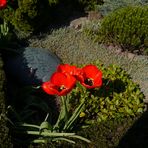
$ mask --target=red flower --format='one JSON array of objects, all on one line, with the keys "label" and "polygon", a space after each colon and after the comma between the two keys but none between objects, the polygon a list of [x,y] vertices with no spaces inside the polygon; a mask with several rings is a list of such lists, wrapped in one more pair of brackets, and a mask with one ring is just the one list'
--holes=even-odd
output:
[{"label": "red flower", "polygon": [[77,66],[72,66],[68,64],[62,64],[58,66],[57,71],[57,72],[61,72],[67,74],[69,74],[73,76],[77,79],[79,80],[83,78],[81,78],[83,72],[82,69],[75,67]]},{"label": "red flower", "polygon": [[0,0],[0,9],[4,9],[7,5],[7,1],[5,0]]},{"label": "red flower", "polygon": [[43,90],[47,93],[51,95],[57,95],[61,96],[65,95],[70,92],[75,85],[76,84],[76,80],[73,76],[59,72],[55,72],[51,77],[50,81],[46,82],[45,81],[42,85]]},{"label": "red flower", "polygon": [[80,79],[80,83],[87,88],[91,88],[100,87],[102,84],[102,73],[96,66],[92,65],[88,65],[82,68],[83,74],[83,79]]}]

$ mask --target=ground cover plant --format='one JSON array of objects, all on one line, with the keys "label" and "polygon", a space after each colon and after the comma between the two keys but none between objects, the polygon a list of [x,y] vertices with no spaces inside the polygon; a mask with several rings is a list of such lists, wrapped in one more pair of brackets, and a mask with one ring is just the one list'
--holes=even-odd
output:
[{"label": "ground cover plant", "polygon": [[147,26],[148,22],[145,16],[147,16],[147,12],[148,8],[147,6],[139,6],[135,7],[127,7],[120,9],[115,12],[112,13],[103,19],[100,30],[100,34],[98,35],[98,39],[101,38],[103,38],[101,40],[107,43],[107,42],[114,43],[119,45],[124,49],[131,51],[133,51],[137,49],[141,50],[145,50],[140,52],[147,52],[147,33],[148,29]]},{"label": "ground cover plant", "polygon": [[87,35],[91,37],[94,41],[108,45],[118,46],[123,49],[122,50],[131,52],[139,54],[143,54],[147,55],[147,32],[148,28],[147,27],[148,22],[145,16],[147,16],[147,5],[145,6],[132,6],[124,7],[110,13],[105,17],[102,20],[94,21],[94,23],[87,24],[85,28],[84,26],[83,32]]},{"label": "ground cover plant", "polygon": [[[58,1],[54,0],[43,0],[42,2],[38,0],[33,1],[23,0],[16,0],[12,2],[10,1],[6,2],[5,9],[2,9],[0,12],[0,17],[6,21],[11,25],[11,27],[16,34],[17,35],[21,38],[23,38],[27,37],[34,32],[40,28],[48,22],[51,21],[51,15],[50,8],[51,6],[56,4]],[[6,7],[7,3],[8,5],[8,7]],[[49,15],[46,15],[47,14]]]},{"label": "ground cover plant", "polygon": [[139,6],[143,5],[147,5],[148,3],[148,1],[146,0],[128,0],[130,1],[124,0],[106,0],[102,1],[105,2],[101,5],[96,5],[95,9],[97,9],[95,10],[101,12],[102,15],[105,16],[114,11],[121,8],[129,6],[135,6],[139,5]]}]

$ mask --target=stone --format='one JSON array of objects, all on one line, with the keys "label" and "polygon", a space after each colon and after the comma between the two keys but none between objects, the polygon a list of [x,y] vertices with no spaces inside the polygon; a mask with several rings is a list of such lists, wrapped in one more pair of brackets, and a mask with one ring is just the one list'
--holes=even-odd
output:
[{"label": "stone", "polygon": [[28,48],[23,48],[19,54],[7,57],[7,58],[5,61],[5,65],[4,67],[7,75],[16,81],[23,85],[39,85],[43,82],[48,81],[53,73],[55,72],[57,67],[61,62],[61,60],[54,54],[48,49],[36,48],[26,47]]},{"label": "stone", "polygon": [[82,28],[87,22],[88,24],[88,21],[87,17],[80,17],[80,18],[72,20],[70,23],[70,28],[78,29],[78,30]]},{"label": "stone", "polygon": [[135,55],[136,54],[130,53],[127,54],[127,55],[129,59],[132,59],[130,60],[134,59]]}]

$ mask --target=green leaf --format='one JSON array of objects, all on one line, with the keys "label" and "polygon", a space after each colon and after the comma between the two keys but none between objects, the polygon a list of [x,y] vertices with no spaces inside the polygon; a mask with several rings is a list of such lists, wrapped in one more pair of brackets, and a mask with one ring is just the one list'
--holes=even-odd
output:
[{"label": "green leaf", "polygon": [[32,124],[23,123],[19,123],[15,125],[17,126],[21,126],[34,128],[40,129],[40,126]]},{"label": "green leaf", "polygon": [[75,135],[75,133],[60,133],[45,131],[41,131],[43,132],[37,131],[26,131],[24,132],[30,135],[34,135],[38,136],[41,135],[39,136],[50,137],[67,137]]},{"label": "green leaf", "polygon": [[61,97],[62,103],[61,110],[57,121],[53,128],[53,130],[59,129],[57,130],[62,130],[62,122],[64,122],[68,121],[68,114],[66,100],[67,98],[63,96]]},{"label": "green leaf", "polygon": [[78,135],[74,135],[72,136],[68,136],[70,137],[79,139],[84,141],[88,143],[91,143],[91,141],[86,138],[83,137]]},{"label": "green leaf", "polygon": [[50,131],[52,131],[52,128],[51,123],[50,125],[47,121],[43,121],[45,122],[42,122],[40,126],[40,130],[42,130],[46,129]]},{"label": "green leaf", "polygon": [[76,109],[73,114],[67,122],[66,124],[65,122],[65,125],[63,129],[63,130],[67,131],[65,130],[71,130],[72,129],[74,125],[73,125],[76,120],[81,112],[82,112],[84,106],[84,102],[82,102]]},{"label": "green leaf", "polygon": [[57,138],[52,139],[52,141],[59,141],[60,140],[65,141],[70,143],[75,144],[75,141],[65,138],[61,137]]}]

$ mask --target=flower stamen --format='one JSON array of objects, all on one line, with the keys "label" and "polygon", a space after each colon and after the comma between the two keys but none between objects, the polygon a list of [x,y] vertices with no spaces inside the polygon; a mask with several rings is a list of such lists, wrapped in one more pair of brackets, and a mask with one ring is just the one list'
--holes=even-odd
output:
[{"label": "flower stamen", "polygon": [[67,88],[63,85],[60,86],[60,88],[59,86],[57,90],[60,92],[65,89]]}]

